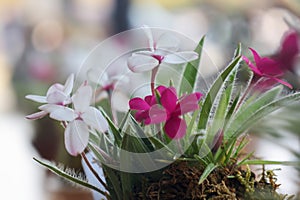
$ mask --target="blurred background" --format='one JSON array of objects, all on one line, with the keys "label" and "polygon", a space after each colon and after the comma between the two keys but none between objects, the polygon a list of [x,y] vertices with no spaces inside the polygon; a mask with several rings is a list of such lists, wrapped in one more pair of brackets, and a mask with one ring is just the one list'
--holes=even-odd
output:
[{"label": "blurred background", "polygon": [[[249,46],[264,54],[269,55],[277,51],[283,34],[289,28],[284,19],[292,18],[293,23],[300,29],[300,23],[296,20],[300,15],[300,0],[261,0],[257,1],[249,0],[229,0],[225,1],[217,0],[66,0],[40,1],[36,0],[0,0],[0,146],[2,157],[0,166],[1,188],[1,195],[10,199],[30,200],[71,199],[91,199],[88,192],[72,189],[69,185],[53,176],[33,161],[32,157],[41,157],[63,163],[80,170],[80,160],[68,156],[64,149],[63,142],[63,130],[59,125],[46,118],[34,122],[26,120],[23,116],[34,112],[38,104],[33,103],[23,98],[27,94],[37,94],[44,95],[49,85],[55,82],[64,82],[70,73],[76,73],[84,60],[95,46],[108,37],[120,32],[145,25],[171,29],[182,33],[197,41],[205,34],[206,38],[205,49],[219,69],[223,68],[230,59],[237,44],[242,41],[244,50]],[[299,126],[300,114],[299,104],[288,113],[298,109],[298,113],[285,120],[291,123],[288,131],[283,129],[279,134],[277,128],[270,130],[273,125],[267,119],[263,128],[254,131],[266,130],[275,137],[253,140],[258,155],[266,159],[283,160],[294,160],[300,155]],[[280,191],[284,193],[296,193],[299,186],[299,177],[295,168],[279,166],[283,169],[277,172],[279,181],[282,185]],[[210,76],[218,72],[217,68],[206,68],[205,76]],[[62,193],[67,193],[68,197],[64,197]]]}]

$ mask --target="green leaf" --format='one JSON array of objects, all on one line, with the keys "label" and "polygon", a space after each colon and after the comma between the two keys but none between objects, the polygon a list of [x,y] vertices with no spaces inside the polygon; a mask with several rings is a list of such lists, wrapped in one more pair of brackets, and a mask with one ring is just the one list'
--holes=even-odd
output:
[{"label": "green leaf", "polygon": [[227,144],[227,142],[225,145],[224,152],[226,152],[224,164],[225,166],[228,165],[229,162],[233,151],[236,144],[236,140],[234,140],[231,144]]},{"label": "green leaf", "polygon": [[[136,135],[138,136],[137,139],[142,144],[143,144],[144,147],[143,151],[147,152],[155,150],[154,149],[154,148],[149,140],[146,135],[143,129],[138,123],[132,115],[130,115],[130,118],[133,125],[133,127],[135,130]],[[140,150],[139,153],[141,153]]]},{"label": "green leaf", "polygon": [[203,47],[205,36],[203,36],[199,42],[195,50],[195,52],[197,52],[199,56],[198,59],[195,60],[190,62],[186,65],[180,85],[179,92],[180,96],[185,93],[192,93],[195,88],[196,84],[196,80],[198,73],[198,69],[201,57]]},{"label": "green leaf", "polygon": [[235,50],[234,54],[234,58],[235,58],[241,55],[242,47],[241,49],[242,44],[240,43],[239,43],[237,48]]},{"label": "green leaf", "polygon": [[99,109],[103,115],[106,119],[108,123],[110,129],[114,136],[115,141],[114,139],[114,141],[117,146],[120,147],[121,145],[122,138],[118,128],[115,125],[110,118],[102,108]]},{"label": "green leaf", "polygon": [[119,126],[119,133],[122,133],[124,130],[124,128],[128,121],[129,117],[131,114],[130,113],[130,109],[125,115],[122,120]]},{"label": "green leaf", "polygon": [[260,105],[263,107],[256,108],[258,109],[253,112],[245,114],[241,117],[234,121],[234,125],[229,127],[229,131],[228,131],[231,135],[233,138],[237,137],[246,130],[252,126],[260,119],[264,117],[274,111],[285,106],[287,106],[295,102],[300,99],[300,93],[295,93],[283,97],[272,102],[266,105]]},{"label": "green leaf", "polygon": [[159,149],[164,148],[170,152],[172,154],[170,155],[175,155],[175,152],[171,149],[168,147],[169,146],[165,144],[160,140],[156,137],[150,137],[148,138],[154,146],[156,150]]},{"label": "green leaf", "polygon": [[218,165],[213,164],[215,163],[209,163],[211,164],[207,165],[204,171],[199,180],[198,184],[200,185],[210,174],[214,169],[218,167]]},{"label": "green leaf", "polygon": [[48,169],[59,176],[74,183],[78,184],[86,188],[88,188],[96,191],[106,196],[108,195],[107,193],[101,190],[95,186],[90,184],[89,183],[85,181],[80,178],[79,178],[74,175],[72,175],[57,167],[55,164],[51,163],[50,162],[45,160],[43,161],[36,158],[33,158],[34,160]]},{"label": "green leaf", "polygon": [[295,166],[299,166],[300,164],[300,162],[298,161],[278,161],[262,160],[247,160],[243,162],[243,164],[248,165],[280,165]]},{"label": "green leaf", "polygon": [[236,78],[237,72],[237,68],[235,68],[226,79],[223,84],[219,94],[220,98],[214,103],[213,107],[215,107],[215,112],[212,119],[207,128],[206,132],[207,140],[208,144],[212,144],[213,140],[218,132],[222,130],[225,124],[227,110],[230,108],[230,102],[232,98],[232,93],[234,86]]},{"label": "green leaf", "polygon": [[103,171],[107,178],[106,177],[107,185],[109,190],[110,196],[111,194],[111,199],[122,200],[123,200],[122,195],[122,185],[120,181],[120,173],[122,173],[118,171],[109,167],[104,164],[102,166]]},{"label": "green leaf", "polygon": [[233,59],[233,60],[218,77],[210,88],[207,94],[201,109],[200,118],[198,125],[198,130],[205,129],[212,109],[213,102],[214,102],[217,95],[227,77],[232,71],[235,68],[239,65],[241,56],[239,56]]},{"label": "green leaf", "polygon": [[249,160],[249,158],[253,156],[254,152],[253,150],[251,153],[247,154],[248,155],[244,157],[237,165],[238,166],[244,165],[247,160]]}]

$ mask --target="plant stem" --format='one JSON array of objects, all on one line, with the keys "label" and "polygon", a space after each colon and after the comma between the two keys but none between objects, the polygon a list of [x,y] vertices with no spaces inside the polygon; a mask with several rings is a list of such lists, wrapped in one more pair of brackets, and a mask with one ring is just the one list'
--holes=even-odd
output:
[{"label": "plant stem", "polygon": [[111,109],[111,112],[114,124],[117,125],[118,125],[117,114],[116,110],[113,108],[112,98],[112,94],[113,90],[111,89],[107,91],[108,95],[108,97]]},{"label": "plant stem", "polygon": [[[103,185],[106,190],[108,190],[108,188],[106,184],[97,173],[92,166],[88,160],[84,152],[80,154],[84,160],[88,167],[94,175],[99,182]],[[105,193],[103,195],[107,196],[108,195],[107,192],[103,192]]]},{"label": "plant stem", "polygon": [[154,92],[155,86],[155,78],[158,71],[158,66],[152,69],[151,78],[151,87],[152,95],[155,95],[155,90]]}]

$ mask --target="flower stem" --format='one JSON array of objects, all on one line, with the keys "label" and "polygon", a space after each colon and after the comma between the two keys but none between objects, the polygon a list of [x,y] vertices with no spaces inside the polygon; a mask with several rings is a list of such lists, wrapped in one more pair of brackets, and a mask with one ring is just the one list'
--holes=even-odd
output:
[{"label": "flower stem", "polygon": [[[103,185],[106,190],[108,190],[108,188],[106,184],[101,178],[92,166],[88,160],[85,153],[84,152],[80,154],[81,156],[84,160],[88,167],[94,175],[99,182]],[[104,193],[99,192],[102,194],[106,196],[108,196],[107,192],[105,192],[101,191]]]},{"label": "flower stem", "polygon": [[158,71],[158,66],[154,68],[153,69],[151,75],[151,87],[152,95],[155,95],[155,90],[154,92],[155,86],[155,78]]},{"label": "flower stem", "polygon": [[107,90],[109,103],[110,103],[111,111],[112,116],[114,124],[117,125],[118,125],[117,114],[116,110],[113,108],[112,97],[112,92],[114,92],[110,89],[111,90]]}]

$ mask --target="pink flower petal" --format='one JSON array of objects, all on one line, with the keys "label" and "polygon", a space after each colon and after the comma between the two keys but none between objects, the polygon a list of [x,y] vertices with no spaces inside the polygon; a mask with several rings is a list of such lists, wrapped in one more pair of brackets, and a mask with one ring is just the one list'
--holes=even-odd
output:
[{"label": "pink flower petal", "polygon": [[146,110],[143,110],[136,112],[135,117],[136,121],[140,122],[144,122],[145,121],[149,118],[149,114],[148,110],[144,111]]},{"label": "pink flower petal", "polygon": [[258,67],[260,72],[264,75],[275,76],[279,76],[283,75],[283,71],[280,68],[278,64],[275,60],[265,57],[266,58],[262,58],[257,64],[257,68]]},{"label": "pink flower petal", "polygon": [[197,59],[200,56],[195,52],[191,51],[187,51],[185,52],[178,52],[171,54],[169,54],[164,57],[163,62],[170,64],[181,64],[189,62]]},{"label": "pink flower petal", "polygon": [[293,86],[287,82],[282,80],[278,78],[274,78],[276,77],[272,78],[273,79],[282,84],[290,88],[291,89],[293,89]]},{"label": "pink flower petal", "polygon": [[242,56],[242,58],[254,73],[260,76],[262,76],[262,74],[255,65],[253,65],[251,61],[245,56]]},{"label": "pink flower petal", "polygon": [[193,93],[188,95],[187,95],[182,98],[179,102],[176,109],[175,113],[178,115],[182,115],[189,112],[199,109],[198,101],[202,95],[201,93]]},{"label": "pink flower petal", "polygon": [[131,71],[134,72],[140,72],[149,71],[158,66],[159,64],[158,60],[150,56],[142,55],[134,55],[130,57],[129,57],[127,61],[128,66]]},{"label": "pink flower petal", "polygon": [[26,95],[25,98],[39,103],[47,103],[47,100],[45,96],[35,95]]},{"label": "pink flower petal", "polygon": [[145,122],[146,125],[151,124],[157,124],[163,122],[165,122],[167,119],[167,113],[164,108],[163,109],[160,105],[156,104],[157,105],[154,105],[150,108],[148,112],[149,116],[150,117],[146,119]]},{"label": "pink flower petal", "polygon": [[179,139],[183,137],[185,135],[187,127],[185,120],[182,119],[178,117],[172,117],[174,118],[170,118],[166,123],[164,127],[164,129],[167,135],[172,139]]},{"label": "pink flower petal", "polygon": [[149,104],[144,100],[138,97],[137,97],[135,98],[134,98],[129,101],[129,105],[130,109],[135,110],[146,110],[150,108]]},{"label": "pink flower petal", "polygon": [[162,85],[159,86],[155,89],[160,93],[158,94],[162,94],[165,89],[166,89],[168,88]]},{"label": "pink flower petal", "polygon": [[151,106],[155,104],[156,104],[156,100],[155,96],[151,95],[149,95],[144,98],[146,103]]},{"label": "pink flower petal", "polygon": [[168,113],[172,113],[174,110],[176,106],[178,98],[177,97],[176,93],[174,93],[174,88],[170,87],[171,88],[166,88],[161,95],[161,100],[160,98],[161,103],[165,109],[166,109]]},{"label": "pink flower petal", "polygon": [[76,111],[81,112],[85,112],[86,108],[87,110],[91,102],[92,96],[92,90],[91,86],[87,85],[83,85],[77,90],[75,94],[72,98],[73,103]]},{"label": "pink flower petal", "polygon": [[259,61],[261,60],[261,57],[259,55],[254,49],[250,48],[249,48],[252,53],[256,64],[260,62]]},{"label": "pink flower petal", "polygon": [[47,115],[49,113],[45,111],[39,111],[41,112],[37,112],[26,116],[27,119],[34,120],[39,119]]},{"label": "pink flower petal", "polygon": [[300,53],[300,46],[299,39],[300,39],[296,31],[288,31],[283,38],[281,48],[278,54],[274,56],[274,59],[279,62],[280,66],[282,70],[293,70],[293,69],[297,55]]},{"label": "pink flower petal", "polygon": [[294,58],[299,52],[299,48],[298,35],[296,31],[291,31],[286,34],[282,43],[282,46],[280,51],[280,55],[283,57]]},{"label": "pink flower petal", "polygon": [[67,126],[65,130],[65,145],[66,149],[70,155],[76,156],[84,151],[88,143],[89,137],[89,131],[87,126],[83,121],[79,120],[75,120],[75,121],[70,122]]},{"label": "pink flower petal", "polygon": [[101,132],[104,132],[108,130],[108,124],[106,120],[100,111],[94,107],[89,107],[86,111],[86,112],[81,115],[81,117],[86,124],[97,130]]}]

